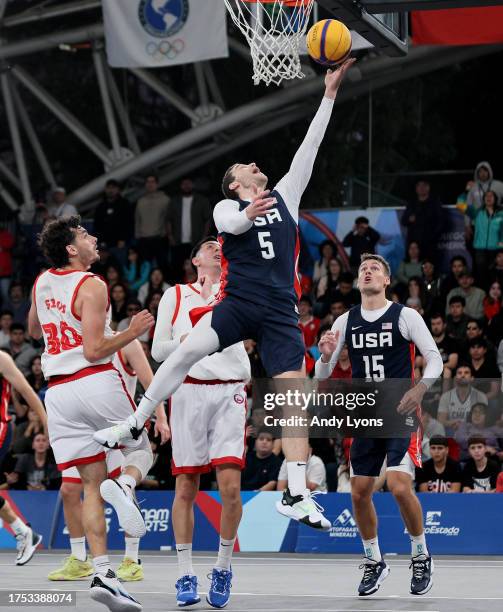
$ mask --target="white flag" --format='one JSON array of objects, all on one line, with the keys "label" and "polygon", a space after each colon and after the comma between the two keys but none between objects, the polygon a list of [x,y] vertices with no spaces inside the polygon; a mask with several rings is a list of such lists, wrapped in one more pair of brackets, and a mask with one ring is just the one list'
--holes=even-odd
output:
[{"label": "white flag", "polygon": [[223,0],[103,0],[102,5],[103,9],[108,63],[113,67],[163,67],[228,56],[228,49],[225,6]]}]

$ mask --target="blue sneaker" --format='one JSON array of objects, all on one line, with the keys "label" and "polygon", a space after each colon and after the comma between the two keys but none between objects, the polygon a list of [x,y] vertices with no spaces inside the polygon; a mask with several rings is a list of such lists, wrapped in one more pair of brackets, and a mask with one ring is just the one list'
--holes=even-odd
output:
[{"label": "blue sneaker", "polygon": [[186,607],[200,602],[200,598],[197,591],[197,577],[192,575],[184,575],[176,582],[175,587],[177,591],[176,597],[177,605],[180,607]]},{"label": "blue sneaker", "polygon": [[206,598],[208,603],[215,608],[223,608],[229,603],[232,575],[233,577],[232,570],[226,570],[214,568],[211,575],[211,585],[208,594]]}]

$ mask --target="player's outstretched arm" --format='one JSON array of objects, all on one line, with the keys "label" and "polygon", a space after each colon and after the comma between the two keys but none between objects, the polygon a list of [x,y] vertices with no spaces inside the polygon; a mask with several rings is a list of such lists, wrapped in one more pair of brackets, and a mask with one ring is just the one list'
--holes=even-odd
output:
[{"label": "player's outstretched arm", "polygon": [[295,154],[288,172],[280,181],[275,188],[283,197],[291,215],[296,222],[298,221],[298,210],[302,195],[310,179],[317,154],[331,117],[334,101],[345,74],[356,61],[354,58],[346,60],[336,71],[329,70],[325,78],[325,93],[319,108],[311,123],[304,140]]},{"label": "player's outstretched arm", "polygon": [[126,330],[108,337],[104,336],[108,298],[106,286],[103,282],[92,277],[86,280],[80,288],[75,301],[75,308],[81,315],[84,357],[93,363],[112,355],[148,330],[154,323],[154,317],[145,309],[133,317],[129,326]]},{"label": "player's outstretched arm", "polygon": [[30,408],[34,410],[38,416],[43,426],[45,431],[47,431],[47,416],[43,405],[40,399],[16,365],[11,356],[0,350],[0,372],[3,376],[12,386],[25,400]]}]

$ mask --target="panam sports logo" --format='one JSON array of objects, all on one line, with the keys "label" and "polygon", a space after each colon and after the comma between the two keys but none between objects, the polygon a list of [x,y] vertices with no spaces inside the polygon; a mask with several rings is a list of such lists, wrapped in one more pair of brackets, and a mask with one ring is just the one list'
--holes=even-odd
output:
[{"label": "panam sports logo", "polygon": [[[460,527],[454,525],[448,526],[442,525],[442,511],[427,511],[425,519],[425,534],[430,535],[458,536],[460,533]],[[403,533],[407,533],[406,529]]]},{"label": "panam sports logo", "polygon": [[349,538],[356,538],[358,535],[358,529],[355,521],[349,509],[344,509],[337,517],[334,521],[330,533],[330,537]]}]

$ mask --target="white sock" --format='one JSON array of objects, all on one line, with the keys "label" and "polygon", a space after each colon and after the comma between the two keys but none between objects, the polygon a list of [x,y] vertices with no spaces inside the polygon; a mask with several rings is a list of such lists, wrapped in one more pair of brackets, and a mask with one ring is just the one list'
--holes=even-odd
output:
[{"label": "white sock", "polygon": [[382,557],[379,546],[378,539],[377,537],[369,540],[362,540],[363,544],[365,557],[373,560],[377,562],[381,561]]},{"label": "white sock", "polygon": [[134,490],[136,486],[136,481],[134,477],[130,475],[126,474],[121,474],[117,479],[118,482],[124,485],[130,486],[129,487],[133,490]]},{"label": "white sock", "polygon": [[232,554],[236,538],[228,540],[224,539],[221,536],[219,546],[218,555],[215,567],[219,569],[230,570]]},{"label": "white sock", "polygon": [[180,577],[187,575],[194,575],[194,572],[192,564],[192,542],[187,544],[177,544],[176,547],[178,563]]},{"label": "white sock", "polygon": [[80,561],[84,562],[87,558],[86,547],[86,540],[84,536],[79,538],[70,538],[71,553],[73,557],[74,557]]},{"label": "white sock", "polygon": [[24,535],[28,532],[28,528],[22,521],[18,516],[13,522],[9,524],[11,528],[14,532],[16,536],[19,535]]},{"label": "white sock", "polygon": [[160,402],[154,400],[149,398],[144,394],[136,410],[133,415],[131,415],[130,419],[134,418],[137,427],[139,428],[143,426],[147,420],[151,417],[155,410],[155,409]]},{"label": "white sock", "polygon": [[139,559],[138,556],[140,538],[127,536],[125,538],[125,557],[132,559],[137,564]]},{"label": "white sock", "polygon": [[412,551],[412,557],[415,557],[419,555],[423,555],[427,556],[429,555],[426,543],[424,531],[421,535],[417,536],[410,536]]},{"label": "white sock", "polygon": [[294,461],[287,461],[288,487],[291,495],[294,496],[304,494],[306,488],[306,462]]},{"label": "white sock", "polygon": [[105,575],[107,574],[108,570],[111,570],[111,567],[108,555],[98,556],[93,558],[93,562],[95,573]]}]

